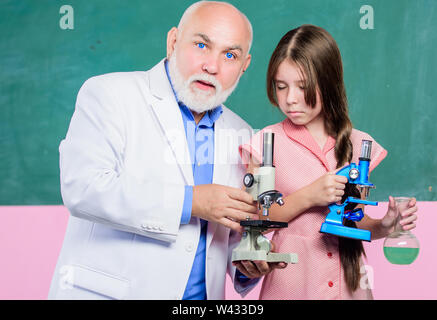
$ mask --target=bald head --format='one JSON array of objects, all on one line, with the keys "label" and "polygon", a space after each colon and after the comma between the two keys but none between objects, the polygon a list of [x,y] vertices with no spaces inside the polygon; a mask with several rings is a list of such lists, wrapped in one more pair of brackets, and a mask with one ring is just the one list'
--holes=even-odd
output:
[{"label": "bald head", "polygon": [[[251,47],[253,36],[253,31],[252,26],[248,18],[244,14],[231,4],[226,2],[212,1],[199,1],[194,3],[186,9],[181,18],[178,25],[179,34],[182,34],[184,27],[188,24],[194,19],[206,19],[212,14],[216,20],[222,17],[227,17],[234,20],[235,24],[243,27],[242,30],[247,33],[247,40],[248,42],[247,53],[249,52]],[[208,21],[214,21],[213,19]]]},{"label": "bald head", "polygon": [[169,73],[175,90],[179,99],[191,109],[198,113],[208,110],[224,102],[237,85],[238,81],[250,64],[251,56],[249,52],[252,38],[252,28],[247,18],[233,6],[227,3],[212,1],[200,1],[190,6],[183,15],[177,28],[173,27],[167,34],[167,58],[169,62]]}]

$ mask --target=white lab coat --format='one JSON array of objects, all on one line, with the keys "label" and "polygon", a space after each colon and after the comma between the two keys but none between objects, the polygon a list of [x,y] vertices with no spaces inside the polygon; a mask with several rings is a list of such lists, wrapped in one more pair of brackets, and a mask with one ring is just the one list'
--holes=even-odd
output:
[{"label": "white lab coat", "polygon": [[[180,225],[184,194],[184,186],[194,184],[182,117],[166,74],[163,60],[147,72],[127,72],[111,73],[90,78],[83,85],[78,94],[75,110],[65,139],[60,144],[61,191],[64,203],[71,213],[63,245],[53,277],[48,299],[182,299],[195,255],[200,232],[200,218],[192,217],[188,225]],[[238,146],[249,140],[252,133],[251,127],[232,111],[223,106],[223,113],[215,124],[215,153],[213,183],[240,188],[245,170],[238,153]],[[226,270],[234,279],[235,269],[230,262],[230,254],[239,241],[240,235],[219,224],[208,223],[206,246],[206,286],[208,299],[224,299]],[[233,286],[244,296],[252,287],[243,287],[236,281]]]}]

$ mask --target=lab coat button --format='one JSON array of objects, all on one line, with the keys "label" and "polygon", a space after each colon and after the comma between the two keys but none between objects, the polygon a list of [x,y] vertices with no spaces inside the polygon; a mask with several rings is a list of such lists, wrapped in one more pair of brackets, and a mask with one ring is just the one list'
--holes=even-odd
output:
[{"label": "lab coat button", "polygon": [[151,225],[147,224],[146,225],[145,227],[147,231],[148,229],[149,231],[153,229],[152,228]]},{"label": "lab coat button", "polygon": [[165,229],[163,225],[160,225],[159,228],[160,231],[164,231]]},{"label": "lab coat button", "polygon": [[153,230],[158,230],[158,226],[157,225],[153,225]]}]

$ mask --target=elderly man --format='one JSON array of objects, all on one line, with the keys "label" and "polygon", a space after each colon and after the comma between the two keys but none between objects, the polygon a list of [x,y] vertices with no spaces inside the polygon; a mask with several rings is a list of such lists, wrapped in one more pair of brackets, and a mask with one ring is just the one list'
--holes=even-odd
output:
[{"label": "elderly man", "polygon": [[238,154],[238,145],[251,136],[251,126],[222,104],[235,88],[240,77],[249,66],[251,58],[249,53],[252,37],[251,25],[244,15],[229,3],[201,1],[190,6],[183,15],[178,26],[167,32],[167,57],[149,71],[106,74],[88,79],[79,90],[74,114],[66,137],[60,146],[61,190],[64,202],[71,214],[63,246],[52,282],[49,298],[64,299],[224,299],[226,269],[232,277],[236,290],[243,295],[254,285],[255,279],[284,264],[271,264],[245,261],[238,265],[238,272],[230,261],[230,253],[239,242],[240,221],[247,218],[257,218],[257,210],[250,195],[240,189],[244,170]]}]

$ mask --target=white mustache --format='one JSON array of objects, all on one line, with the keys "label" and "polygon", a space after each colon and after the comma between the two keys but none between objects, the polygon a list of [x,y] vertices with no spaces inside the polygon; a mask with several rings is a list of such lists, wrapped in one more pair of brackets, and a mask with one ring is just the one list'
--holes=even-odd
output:
[{"label": "white mustache", "polygon": [[196,75],[192,75],[188,80],[188,83],[192,83],[196,81],[202,81],[207,82],[211,84],[216,88],[216,92],[221,92],[221,85],[216,79],[214,76],[206,74],[194,74]]},{"label": "white mustache", "polygon": [[[225,90],[215,76],[207,73],[197,73],[192,75],[186,80],[184,80],[178,68],[176,61],[176,50],[175,50],[169,60],[169,71],[173,86],[177,94],[178,98],[182,102],[191,110],[200,113],[214,108],[222,104],[234,90],[238,83],[239,77],[235,82],[233,86]],[[209,90],[204,90],[192,85],[196,81],[202,81],[207,82],[214,86],[215,89],[213,93]]]}]

